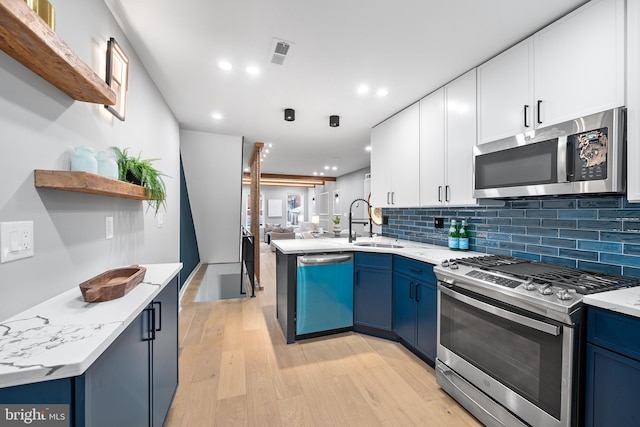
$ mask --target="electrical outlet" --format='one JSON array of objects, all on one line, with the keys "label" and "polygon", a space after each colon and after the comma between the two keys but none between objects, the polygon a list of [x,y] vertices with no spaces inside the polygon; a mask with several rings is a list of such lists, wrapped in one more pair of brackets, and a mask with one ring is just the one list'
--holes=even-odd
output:
[{"label": "electrical outlet", "polygon": [[105,226],[105,237],[108,241],[108,239],[112,239],[114,235],[114,222],[113,217],[109,216],[110,217],[106,217]]},{"label": "electrical outlet", "polygon": [[18,222],[4,222],[0,223],[0,263],[3,263],[34,256],[34,234],[33,221],[20,221]]},{"label": "electrical outlet", "polygon": [[444,227],[444,218],[440,217],[436,217],[435,219],[434,217],[434,228],[439,229],[443,229]]}]

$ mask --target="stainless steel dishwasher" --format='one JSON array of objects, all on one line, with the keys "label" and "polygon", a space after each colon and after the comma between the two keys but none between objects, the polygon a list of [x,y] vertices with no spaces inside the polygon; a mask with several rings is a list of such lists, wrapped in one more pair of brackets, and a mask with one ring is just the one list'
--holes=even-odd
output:
[{"label": "stainless steel dishwasher", "polygon": [[296,335],[301,335],[344,328],[353,326],[353,254],[327,254],[317,255],[297,256],[297,294]]}]

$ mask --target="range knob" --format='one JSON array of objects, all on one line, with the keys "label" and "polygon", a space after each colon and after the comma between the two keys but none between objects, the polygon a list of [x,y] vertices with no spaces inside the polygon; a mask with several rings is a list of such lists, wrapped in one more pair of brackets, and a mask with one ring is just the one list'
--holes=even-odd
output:
[{"label": "range knob", "polygon": [[529,280],[524,283],[523,284],[523,288],[528,291],[533,291],[537,289],[537,287],[535,283],[531,280]]},{"label": "range knob", "polygon": [[550,295],[554,293],[554,292],[550,285],[540,285],[538,288],[539,293],[543,295]]},{"label": "range knob", "polygon": [[561,289],[556,293],[556,297],[561,300],[569,300],[573,299],[573,295],[572,294],[569,290],[565,289]]}]

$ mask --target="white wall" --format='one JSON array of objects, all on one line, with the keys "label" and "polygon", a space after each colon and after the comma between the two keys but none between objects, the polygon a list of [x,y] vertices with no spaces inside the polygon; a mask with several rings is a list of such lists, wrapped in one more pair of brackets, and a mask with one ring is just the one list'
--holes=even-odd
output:
[{"label": "white wall", "polygon": [[186,184],[192,211],[201,263],[223,263],[240,262],[242,170],[242,137],[192,131],[180,130],[180,144]]},{"label": "white wall", "polygon": [[[263,212],[264,216],[264,223],[271,224],[279,224],[283,227],[287,227],[287,196],[293,194],[298,194],[302,196],[303,209],[302,213],[305,221],[311,221],[308,212],[308,206],[307,189],[298,187],[266,186],[261,186],[261,193],[263,198],[264,204]],[[246,216],[247,202],[250,192],[249,186],[244,185],[242,195],[242,224],[246,226]],[[269,200],[280,200],[282,207],[282,216],[269,216]]]},{"label": "white wall", "polygon": [[[342,229],[348,229],[348,220],[349,208],[352,202],[357,198],[362,198],[367,199],[368,194],[365,194],[364,182],[365,176],[370,170],[369,167],[341,176],[336,179],[336,187],[340,194],[342,211],[341,223]],[[352,212],[354,218],[368,218],[368,213],[365,203],[359,203],[359,206],[354,205]],[[365,226],[356,224],[353,227],[359,235],[363,235],[367,234],[369,230],[369,226]],[[374,225],[373,230],[374,233],[379,232],[379,227]]]},{"label": "white wall", "polygon": [[[0,53],[0,221],[34,220],[34,257],[0,264],[0,319],[4,319],[64,291],[110,268],[135,263],[179,262],[179,132],[176,120],[102,0],[67,0],[53,2],[56,9],[56,32],[76,54],[104,79],[106,44],[109,37],[115,37],[131,60],[126,122],[117,121],[103,106],[73,100],[4,53]],[[80,145],[92,147],[98,151],[112,146],[129,147],[132,154],[142,152],[143,158],[161,158],[153,164],[172,178],[165,179],[167,187],[167,208],[162,229],[155,226],[154,212],[146,210],[146,202],[34,188],[33,169],[68,170],[71,148]],[[105,241],[105,219],[108,215],[114,217],[114,239]]]}]

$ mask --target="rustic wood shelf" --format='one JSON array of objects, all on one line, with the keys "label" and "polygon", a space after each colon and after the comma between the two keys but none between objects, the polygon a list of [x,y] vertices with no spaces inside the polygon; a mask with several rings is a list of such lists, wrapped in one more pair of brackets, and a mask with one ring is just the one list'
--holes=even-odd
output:
[{"label": "rustic wood shelf", "polygon": [[0,0],[0,49],[75,100],[107,105],[114,105],[116,101],[116,94],[92,69],[77,56],[33,10],[28,7],[24,0]]},{"label": "rustic wood shelf", "polygon": [[72,171],[42,170],[34,170],[34,179],[35,187],[107,196],[140,200],[147,200],[146,191],[144,187],[86,172]]}]

